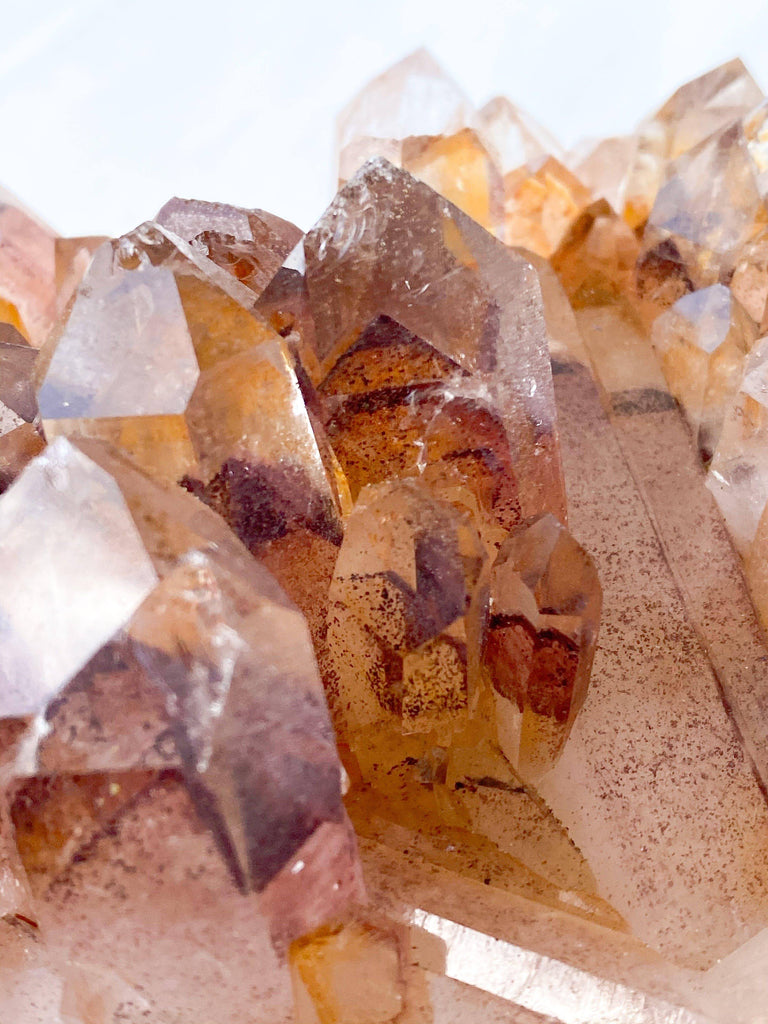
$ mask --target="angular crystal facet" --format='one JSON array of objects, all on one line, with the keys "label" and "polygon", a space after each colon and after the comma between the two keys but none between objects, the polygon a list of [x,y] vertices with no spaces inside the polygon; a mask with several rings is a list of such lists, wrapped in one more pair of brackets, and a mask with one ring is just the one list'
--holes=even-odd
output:
[{"label": "angular crystal facet", "polygon": [[525,165],[535,164],[548,156],[561,160],[563,156],[562,147],[547,131],[522,110],[505,97],[494,97],[477,113],[478,131],[497,167],[504,175]]},{"label": "angular crystal facet", "polygon": [[[35,717],[17,747],[14,771],[20,775],[73,771],[72,744],[79,746],[78,771],[145,769],[146,724],[154,719],[175,752],[169,763],[180,764],[198,811],[211,828],[237,880],[247,888],[264,889],[326,823],[330,829],[347,827],[341,800],[341,771],[306,624],[271,575],[245,551],[217,517],[184,492],[158,485],[127,460],[97,442],[83,441],[78,449],[62,437],[31,463],[2,498],[4,580],[16,582],[2,594],[1,718]],[[305,876],[296,871],[281,888],[288,901],[309,877],[318,890],[309,921],[293,914],[298,933],[323,922],[322,907],[338,907],[347,896],[360,896],[359,871],[347,870],[343,894],[327,875],[338,870],[338,857]],[[78,735],[71,724],[88,715],[99,720],[100,743]],[[42,647],[36,640],[54,630],[53,644]],[[144,705],[144,713],[130,717],[131,701]],[[347,841],[349,866],[355,867],[354,847]],[[89,678],[80,672],[89,663]]]},{"label": "angular crystal facet", "polygon": [[17,330],[9,325],[0,325],[0,402],[27,422],[31,422],[37,414],[37,404],[33,387],[33,373],[37,356],[37,350],[26,344]]},{"label": "angular crystal facet", "polygon": [[591,193],[564,164],[552,157],[546,158],[508,173],[504,180],[504,236],[507,244],[527,248],[541,256],[548,257],[556,250],[574,220],[591,199]]},{"label": "angular crystal facet", "polygon": [[732,270],[739,250],[766,223],[766,213],[756,174],[756,166],[749,151],[743,125],[737,121],[686,152],[667,166],[665,177],[649,215],[645,233],[646,245],[650,247],[668,239],[682,246],[689,274],[697,285],[708,285]]},{"label": "angular crystal facet", "polygon": [[262,210],[235,207],[227,204],[183,199],[174,197],[165,204],[155,217],[155,221],[186,241],[194,244],[209,258],[255,292],[259,294],[274,275],[287,255],[301,238],[301,231],[293,224]]},{"label": "angular crystal facet", "polygon": [[307,367],[324,402],[327,432],[355,496],[362,486],[396,476],[442,476],[445,484],[453,479],[475,493],[475,500],[493,506],[502,525],[548,510],[564,518],[565,504],[557,446],[555,412],[540,288],[531,267],[440,196],[405,172],[381,160],[368,163],[339,193],[333,204],[304,240],[303,317],[294,319],[308,351]]},{"label": "angular crystal facet", "polygon": [[741,61],[736,58],[683,85],[639,130],[637,151],[627,180],[624,215],[633,228],[641,226],[648,217],[663,179],[665,163],[694,148],[708,137],[744,115],[763,100],[763,94]]},{"label": "angular crystal facet", "polygon": [[328,658],[324,673],[332,708],[339,730],[369,773],[390,768],[402,742],[426,753],[435,742],[450,744],[453,734],[466,728],[468,720],[471,628],[465,620],[486,556],[470,522],[445,502],[435,500],[416,480],[363,489],[350,517],[334,575],[329,604]]},{"label": "angular crystal facet", "polygon": [[708,461],[717,446],[726,413],[738,390],[744,367],[744,360],[755,339],[756,331],[752,321],[724,285],[716,285],[685,295],[655,321],[651,338],[658,354],[671,392],[682,405],[703,457]]},{"label": "angular crystal facet", "polygon": [[368,84],[339,117],[337,126],[339,145],[339,175],[341,184],[348,180],[369,158],[382,157],[405,169],[443,195],[489,230],[502,234],[502,183],[500,170],[489,152],[486,138],[478,133],[475,115],[468,101],[425,50],[418,50]]},{"label": "angular crystal facet", "polygon": [[55,234],[12,201],[5,201],[0,195],[0,322],[10,324],[22,333],[25,339],[37,349],[42,345],[52,325],[55,312]]},{"label": "angular crystal facet", "polygon": [[636,139],[632,136],[608,137],[599,141],[585,143],[569,155],[566,162],[580,181],[589,188],[596,199],[604,198],[617,213],[621,213],[628,169],[636,148]]},{"label": "angular crystal facet", "polygon": [[384,156],[397,163],[401,141],[410,137],[450,136],[468,126],[472,119],[472,106],[459,88],[424,48],[414,52],[367,84],[341,113],[337,123],[337,139],[340,158],[340,177],[345,181],[367,160],[375,156]]},{"label": "angular crystal facet", "polygon": [[747,553],[754,538],[760,519],[768,501],[768,338],[761,338],[745,358],[743,373],[738,390],[724,416],[722,431],[709,468],[707,484],[717,500],[735,544],[742,554]]},{"label": "angular crystal facet", "polygon": [[[272,565],[293,595],[303,602],[300,566],[311,560],[298,543],[294,557],[284,550],[286,535],[296,531],[306,535],[306,545],[339,543],[338,493],[305,406],[291,356],[284,342],[252,310],[253,292],[177,236],[149,223],[125,238],[106,243],[96,253],[68,313],[53,333],[37,369],[38,401],[46,436],[84,436],[105,440],[127,452],[158,479],[182,483],[222,514],[254,552],[262,555],[270,544],[278,548]],[[306,608],[317,603],[307,595]]]},{"label": "angular crystal facet", "polygon": [[482,660],[496,694],[500,746],[525,779],[535,778],[550,767],[561,750],[586,695],[600,617],[601,591],[594,562],[552,515],[546,515],[518,530],[502,544],[490,572],[487,632],[484,636]]}]

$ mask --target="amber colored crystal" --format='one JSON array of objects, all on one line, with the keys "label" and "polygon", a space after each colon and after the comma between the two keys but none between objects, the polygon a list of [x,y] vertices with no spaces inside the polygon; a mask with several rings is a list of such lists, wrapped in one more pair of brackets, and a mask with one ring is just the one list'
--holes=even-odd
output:
[{"label": "amber colored crystal", "polygon": [[703,458],[709,460],[718,444],[725,415],[736,395],[744,368],[744,360],[755,339],[756,331],[753,323],[726,287],[720,284],[685,295],[655,321],[652,332],[652,339],[671,392],[682,406]]},{"label": "amber colored crystal", "polygon": [[393,1024],[401,1019],[406,999],[397,936],[361,923],[355,922],[299,940],[291,947],[290,960],[296,1010],[295,1024]]},{"label": "amber colored crystal", "polygon": [[401,759],[403,745],[417,756],[424,756],[437,743],[447,747],[468,725],[473,657],[476,663],[477,625],[466,619],[486,555],[469,519],[433,496],[415,480],[364,488],[348,521],[330,592],[327,660],[323,667],[330,704],[340,735],[351,748],[365,775],[385,770]]},{"label": "amber colored crystal", "polygon": [[70,300],[75,293],[87,270],[95,251],[108,239],[104,236],[86,236],[82,237],[56,237],[55,242],[55,272],[56,294],[55,310],[57,319],[63,314]]},{"label": "amber colored crystal", "polygon": [[768,327],[766,316],[766,307],[768,303],[768,228],[764,228],[740,250],[730,283],[730,289],[735,297],[764,332]]},{"label": "amber colored crystal", "polygon": [[504,179],[504,237],[507,244],[527,248],[544,257],[551,256],[578,215],[591,201],[591,193],[566,166],[553,157],[546,157],[541,160],[508,173]]},{"label": "amber colored crystal", "polygon": [[346,181],[370,158],[381,155],[394,163],[400,163],[400,147],[403,140],[420,137],[449,137],[469,126],[472,119],[472,106],[456,84],[424,48],[414,52],[369,82],[349,103],[337,119],[337,139],[340,181]]},{"label": "amber colored crystal", "polygon": [[499,744],[504,752],[525,779],[535,778],[554,764],[585,698],[596,644],[602,597],[596,567],[589,556],[550,514],[539,518],[516,531],[502,545],[490,570],[487,630],[482,639],[482,662],[497,696]]}]

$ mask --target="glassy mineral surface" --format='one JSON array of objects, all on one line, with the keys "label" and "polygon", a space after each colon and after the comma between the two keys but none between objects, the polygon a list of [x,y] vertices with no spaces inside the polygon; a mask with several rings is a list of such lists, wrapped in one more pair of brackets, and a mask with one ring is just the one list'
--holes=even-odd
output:
[{"label": "glassy mineral surface", "polygon": [[[239,886],[265,893],[264,906],[275,914],[274,931],[280,935],[287,920],[300,934],[320,924],[360,888],[352,840],[341,800],[341,770],[305,621],[268,572],[244,549],[218,518],[185,492],[156,484],[129,461],[99,443],[84,440],[78,448],[61,437],[29,465],[2,497],[4,587],[0,665],[3,721],[29,723],[12,750],[11,774],[67,790],[57,800],[26,789],[28,801],[71,817],[111,816],[97,788],[125,800],[148,784],[137,773],[168,766],[180,769],[201,818],[210,828]],[[313,838],[323,828],[323,849],[347,848],[348,868],[332,882],[318,875]],[[280,876],[299,854],[308,869]],[[36,642],[42,629],[53,639],[49,646]],[[77,782],[86,772],[97,793]],[[280,900],[269,899],[272,885],[280,888]],[[77,807],[84,799],[89,810],[78,816]],[[103,785],[92,773],[109,775]],[[53,818],[46,829],[61,828]]]},{"label": "glassy mineral surface", "polygon": [[[10,508],[0,542],[2,573],[3,693],[0,858],[0,1013],[16,1024],[166,1021],[381,1024],[557,1021],[561,1024],[755,1024],[764,1010],[768,890],[768,678],[763,623],[768,622],[762,361],[766,323],[766,113],[761,92],[738,60],[685,85],[632,135],[595,141],[569,154],[513,102],[498,97],[478,112],[423,50],[366,86],[340,119],[342,190],[307,236],[262,211],[174,198],[151,223],[92,252],[96,239],[56,240],[55,329],[43,352],[10,306],[0,344],[0,517]],[[303,618],[267,572],[302,606]]]}]

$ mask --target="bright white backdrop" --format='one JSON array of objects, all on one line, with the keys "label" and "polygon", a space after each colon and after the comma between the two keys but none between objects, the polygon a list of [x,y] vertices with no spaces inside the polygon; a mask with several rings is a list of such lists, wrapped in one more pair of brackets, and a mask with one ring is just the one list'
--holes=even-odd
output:
[{"label": "bright white backdrop", "polygon": [[506,92],[569,146],[582,137],[626,132],[683,81],[734,55],[742,56],[763,88],[768,88],[768,3],[764,0],[505,0],[314,0],[167,2],[160,0],[40,0],[24,6],[4,0],[0,22],[0,124],[3,142],[0,180],[64,234],[119,233],[152,215],[171,193],[262,207],[307,227],[320,215],[333,190],[332,160],[334,115],[366,80],[419,45],[426,45],[476,102]]}]

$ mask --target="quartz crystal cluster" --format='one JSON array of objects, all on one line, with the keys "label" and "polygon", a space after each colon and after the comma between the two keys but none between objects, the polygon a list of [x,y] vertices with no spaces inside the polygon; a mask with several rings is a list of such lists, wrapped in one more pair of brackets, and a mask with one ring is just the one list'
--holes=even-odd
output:
[{"label": "quartz crystal cluster", "polygon": [[308,233],[265,211],[177,198],[121,238],[59,238],[7,195],[0,209],[0,1016],[1,1024],[246,1024],[474,1024],[477,1020],[579,1024],[754,1024],[768,996],[768,649],[768,243],[766,117],[762,92],[738,60],[685,85],[632,135],[586,143],[570,153],[504,96],[477,109],[423,49],[366,85],[338,118],[339,193]]}]

